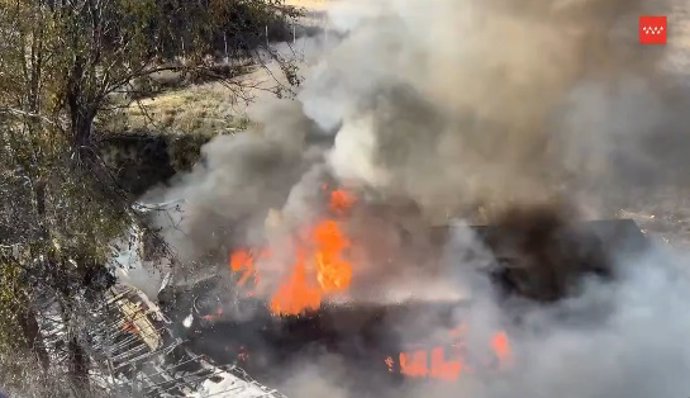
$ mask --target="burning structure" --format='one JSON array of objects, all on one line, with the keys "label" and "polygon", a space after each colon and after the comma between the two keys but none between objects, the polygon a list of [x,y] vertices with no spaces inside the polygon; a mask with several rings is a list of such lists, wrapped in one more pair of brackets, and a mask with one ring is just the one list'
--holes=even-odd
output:
[{"label": "burning structure", "polygon": [[[163,212],[151,218],[181,259],[165,289],[139,281],[151,295],[117,286],[102,307],[92,306],[87,297],[74,319],[64,320],[47,296],[42,338],[57,362],[71,354],[72,366],[96,370],[95,380],[116,395],[157,397],[207,395],[281,396],[247,377],[239,365],[270,385],[284,385],[297,396],[368,396],[382,383],[387,396],[416,396],[415,385],[439,380],[446,391],[423,396],[623,397],[686,396],[689,390],[690,350],[681,344],[690,332],[686,311],[690,281],[685,268],[652,250],[631,221],[580,222],[584,214],[607,218],[651,184],[671,181],[687,186],[687,136],[687,107],[690,97],[664,69],[664,56],[653,57],[630,46],[628,23],[644,11],[643,2],[631,0],[522,1],[496,0],[478,2],[382,0],[367,17],[334,14],[338,43],[327,43],[294,100],[260,101],[253,109],[252,132],[217,137],[204,147],[204,162],[151,195],[157,203],[179,203],[180,212]],[[66,338],[62,326],[84,320],[84,333]],[[86,353],[77,351],[76,340],[86,341]],[[319,366],[334,355],[338,362]],[[156,296],[162,311],[149,301]]]},{"label": "burning structure", "polygon": [[419,396],[416,385],[432,380],[456,380],[425,396],[644,397],[662,392],[684,395],[690,388],[682,375],[690,368],[690,352],[671,343],[690,333],[690,322],[681,317],[688,277],[673,258],[652,250],[633,221],[612,220],[650,181],[677,181],[679,177],[668,164],[682,164],[684,156],[671,150],[653,151],[649,148],[683,142],[681,115],[676,101],[688,105],[689,94],[670,88],[675,78],[664,71],[665,57],[651,58],[632,47],[637,30],[625,30],[647,6],[638,1],[573,1],[527,2],[520,7],[509,1],[465,2],[442,0],[435,2],[389,0],[375,4],[366,16],[333,13],[333,21],[343,40],[323,46],[295,100],[260,101],[249,111],[257,126],[247,134],[217,137],[203,148],[204,161],[171,185],[148,195],[158,203],[180,200],[180,211],[163,214],[154,220],[184,263],[158,298],[179,333],[188,337],[190,350],[208,355],[217,363],[242,363],[252,374],[299,396],[367,396],[379,383],[393,396]]},{"label": "burning structure", "polygon": [[[382,301],[381,297],[362,295],[358,282],[368,286],[371,278],[386,281],[355,261],[369,261],[378,251],[350,233],[358,228],[357,213],[371,214],[354,193],[341,189],[323,191],[325,218],[319,219],[310,228],[299,228],[292,257],[285,255],[278,260],[290,264],[276,285],[261,285],[266,264],[275,261],[273,252],[280,246],[234,249],[229,255],[227,275],[206,280],[186,292],[177,292],[176,307],[180,309],[185,301],[192,314],[176,322],[186,324],[192,351],[206,354],[217,363],[240,363],[253,374],[268,380],[278,377],[282,369],[311,356],[330,352],[346,359],[353,374],[365,385],[386,375],[391,381],[420,380],[459,381],[462,375],[475,370],[499,372],[512,364],[512,352],[509,333],[499,328],[485,336],[485,353],[467,352],[465,337],[472,326],[463,320],[463,311],[472,306],[473,296],[456,290],[442,298],[430,296],[392,297]],[[450,279],[467,273],[444,273],[442,255],[457,233],[472,233],[487,253],[475,253],[473,261],[486,261],[477,271],[494,283],[498,297],[508,305],[517,298],[546,303],[559,301],[577,293],[574,289],[588,276],[604,281],[614,278],[616,256],[643,252],[649,244],[633,220],[619,220],[572,223],[553,208],[536,207],[508,213],[493,226],[467,228],[463,226],[430,227],[424,230],[426,240],[422,243],[405,235],[405,227],[392,224],[383,236],[394,234],[402,241],[395,254],[407,255],[406,249],[413,245],[416,253],[424,246],[431,255],[424,260],[425,273],[435,268]],[[445,286],[460,288],[459,280]],[[418,320],[429,318],[433,328]],[[391,292],[398,288],[394,283],[385,290]],[[437,333],[438,328],[445,329],[445,335]],[[405,328],[403,339],[398,328]],[[409,265],[417,266],[421,259]]]}]

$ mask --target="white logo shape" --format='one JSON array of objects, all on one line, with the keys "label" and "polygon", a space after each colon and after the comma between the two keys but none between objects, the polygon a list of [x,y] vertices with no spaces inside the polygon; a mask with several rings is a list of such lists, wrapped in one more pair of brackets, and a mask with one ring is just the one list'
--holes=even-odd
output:
[{"label": "white logo shape", "polygon": [[662,34],[664,27],[662,26],[643,26],[642,29],[645,34],[651,35],[655,35]]}]

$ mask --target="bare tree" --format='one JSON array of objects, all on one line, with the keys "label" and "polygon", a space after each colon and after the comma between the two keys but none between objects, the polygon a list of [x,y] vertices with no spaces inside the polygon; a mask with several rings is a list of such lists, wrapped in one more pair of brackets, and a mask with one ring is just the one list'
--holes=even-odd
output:
[{"label": "bare tree", "polygon": [[[112,254],[111,242],[141,220],[125,193],[116,185],[94,150],[97,134],[93,122],[108,113],[114,96],[124,93],[131,94],[136,83],[162,71],[219,79],[241,93],[242,82],[234,78],[244,70],[245,59],[254,59],[260,51],[272,56],[282,64],[288,82],[296,83],[293,67],[264,46],[265,26],[284,23],[299,12],[277,0],[0,0],[0,364],[0,383],[11,380],[21,384],[22,377],[8,377],[18,369],[41,369],[47,376],[54,370],[37,332],[37,322],[42,315],[34,303],[47,289],[57,296],[65,324],[78,329],[78,322],[72,322],[79,300],[94,300],[113,282],[104,266]],[[88,362],[77,334],[68,330],[64,337],[67,346],[70,384],[83,392],[88,390]],[[224,37],[233,58],[244,61],[220,69],[213,56]],[[3,356],[18,354],[36,366],[24,366],[18,361],[6,368]]]}]

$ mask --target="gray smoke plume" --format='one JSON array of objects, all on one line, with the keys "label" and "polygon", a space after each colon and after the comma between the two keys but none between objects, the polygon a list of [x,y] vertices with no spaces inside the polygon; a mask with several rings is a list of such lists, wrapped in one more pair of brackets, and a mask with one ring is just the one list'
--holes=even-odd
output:
[{"label": "gray smoke plume", "polygon": [[[476,291],[469,311],[458,315],[475,329],[466,340],[470,350],[482,351],[492,331],[505,327],[509,336],[513,352],[512,367],[497,374],[475,369],[462,375],[458,383],[430,382],[383,388],[368,396],[403,397],[449,397],[466,395],[485,398],[518,397],[551,397],[555,395],[572,398],[675,396],[687,396],[690,384],[685,375],[690,367],[690,351],[683,342],[690,328],[690,322],[684,314],[690,286],[687,261],[657,253],[651,254],[646,257],[623,265],[626,269],[617,283],[603,285],[593,280],[587,282],[581,294],[548,307],[522,303],[519,308],[501,305],[486,291]],[[350,390],[357,382],[349,379],[344,366],[326,356],[321,363],[310,362],[304,368],[289,372],[284,391],[295,396],[308,396],[313,391],[321,391],[324,397],[330,390],[338,397],[355,397],[364,395]],[[437,326],[435,332],[440,334],[445,331]],[[517,313],[521,321],[514,321]]]},{"label": "gray smoke plume", "polygon": [[[668,74],[661,73],[665,54],[656,48],[641,48],[636,41],[637,16],[645,10],[641,1],[573,1],[527,2],[518,7],[507,1],[467,1],[401,2],[392,0],[375,5],[348,1],[335,8],[349,12],[331,18],[346,30],[344,40],[326,50],[317,63],[305,71],[306,79],[296,102],[280,101],[255,105],[253,115],[263,131],[213,140],[204,150],[206,162],[164,194],[165,199],[186,199],[183,222],[171,234],[182,254],[194,259],[222,246],[240,243],[261,228],[270,208],[281,209],[292,191],[319,192],[307,182],[319,183],[318,178],[302,179],[306,170],[320,167],[337,179],[370,189],[385,197],[402,197],[415,202],[429,222],[440,222],[452,216],[486,217],[514,203],[551,201],[567,185],[567,197],[619,182],[616,192],[633,183],[684,177],[678,170],[684,158],[678,149],[684,142],[682,105],[689,99],[671,90]],[[291,202],[288,210],[312,206]],[[653,10],[665,13],[669,8],[661,3]]]},{"label": "gray smoke plume", "polygon": [[[475,2],[435,1],[431,7],[427,2],[389,2],[378,17],[358,22],[345,40],[313,71],[300,96],[306,114],[327,131],[340,126],[329,161],[338,177],[364,181],[389,194],[410,196],[433,218],[457,213],[478,205],[496,206],[513,201],[547,199],[556,194],[553,180],[573,179],[586,190],[615,179],[630,180],[642,172],[661,178],[661,169],[654,162],[667,156],[676,143],[683,142],[680,119],[668,126],[671,114],[680,115],[678,102],[687,104],[687,97],[669,90],[669,78],[660,72],[665,53],[655,48],[641,50],[636,41],[637,16],[643,12],[642,2],[567,1],[542,3]],[[650,142],[661,147],[651,160],[638,155],[649,152]],[[665,122],[665,143],[652,142]],[[668,9],[662,5],[653,10],[661,12]],[[616,114],[615,121],[603,115]]]},{"label": "gray smoke plume", "polygon": [[[364,204],[347,222],[348,233],[366,249],[355,273],[361,280],[349,294],[362,301],[403,301],[407,299],[472,299],[471,309],[457,315],[473,326],[468,345],[480,352],[492,330],[506,329],[515,351],[515,366],[498,375],[477,373],[466,377],[458,384],[384,388],[383,396],[471,396],[482,398],[516,396],[615,397],[684,396],[690,393],[690,352],[682,342],[690,327],[683,313],[690,286],[682,264],[657,252],[615,266],[622,270],[613,284],[587,279],[574,295],[551,305],[499,301],[490,283],[479,271],[495,266],[497,262],[465,227],[440,259],[431,237],[432,226],[456,218],[470,222],[491,222],[508,209],[565,201],[577,216],[605,215],[636,198],[637,192],[663,184],[680,185],[687,182],[687,108],[690,98],[676,71],[668,69],[677,47],[642,47],[637,44],[637,17],[643,14],[671,14],[675,9],[670,1],[613,0],[483,1],[435,0],[387,0],[378,2],[338,2],[331,12],[332,26],[343,34],[303,70],[306,80],[296,99],[256,103],[252,115],[259,127],[240,135],[216,138],[203,148],[204,162],[165,191],[150,194],[163,200],[185,199],[178,216],[158,220],[167,237],[186,262],[197,265],[190,274],[225,264],[229,249],[270,242],[323,214],[323,185],[349,187]],[[286,389],[295,396],[363,396],[348,387],[346,366],[329,357],[304,371],[286,371]],[[271,261],[262,274],[279,281],[289,264]],[[432,318],[422,321],[433,336],[447,331]],[[683,22],[670,18],[669,42],[677,41],[672,24]],[[406,340],[406,325],[390,325]],[[289,258],[291,247],[278,249]]]},{"label": "gray smoke plume", "polygon": [[[165,194],[165,200],[185,198],[184,220],[169,233],[184,257],[197,259],[259,237],[270,208],[280,209],[292,194],[286,218],[305,219],[303,212],[314,204],[296,199],[298,192],[318,192],[319,178],[301,178],[306,169],[320,168],[340,181],[375,190],[381,197],[403,197],[417,204],[428,223],[439,223],[454,215],[486,222],[494,214],[516,203],[547,202],[560,195],[588,198],[576,204],[599,211],[608,197],[625,197],[629,186],[684,178],[682,146],[687,139],[681,128],[688,98],[672,88],[673,80],[662,68],[666,55],[658,48],[641,48],[636,41],[637,16],[651,6],[648,2],[579,0],[523,3],[519,8],[508,1],[465,1],[437,0],[431,5],[427,2],[340,3],[332,18],[347,36],[336,45],[327,48],[315,64],[305,71],[306,79],[296,102],[281,101],[256,105],[253,117],[264,130],[242,136],[218,138],[204,149],[206,163]],[[669,7],[659,2],[654,12],[666,12]],[[600,192],[615,183],[616,190]]]}]

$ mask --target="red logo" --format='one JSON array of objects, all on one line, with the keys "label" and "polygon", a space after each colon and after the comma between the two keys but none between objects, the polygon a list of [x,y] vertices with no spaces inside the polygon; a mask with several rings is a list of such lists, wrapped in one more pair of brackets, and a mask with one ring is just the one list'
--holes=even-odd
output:
[{"label": "red logo", "polygon": [[667,16],[640,16],[639,21],[639,38],[640,44],[647,45],[665,45],[667,41]]}]

